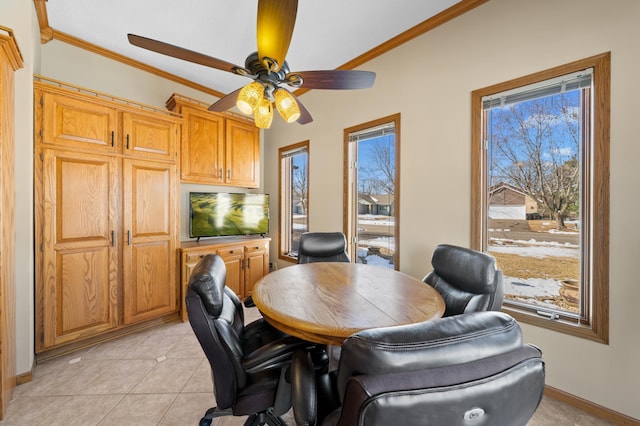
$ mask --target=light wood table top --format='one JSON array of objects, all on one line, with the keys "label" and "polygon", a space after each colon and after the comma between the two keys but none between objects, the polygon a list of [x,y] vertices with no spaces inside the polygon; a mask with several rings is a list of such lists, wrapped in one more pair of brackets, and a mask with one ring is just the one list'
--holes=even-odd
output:
[{"label": "light wood table top", "polygon": [[340,346],[346,338],[359,331],[372,328],[408,324],[439,318],[444,314],[445,306],[444,301],[435,289],[418,279],[394,270],[370,265],[347,263],[308,263],[284,268],[270,273],[261,279],[253,289],[252,298],[265,319],[275,327],[287,333],[312,342]]}]

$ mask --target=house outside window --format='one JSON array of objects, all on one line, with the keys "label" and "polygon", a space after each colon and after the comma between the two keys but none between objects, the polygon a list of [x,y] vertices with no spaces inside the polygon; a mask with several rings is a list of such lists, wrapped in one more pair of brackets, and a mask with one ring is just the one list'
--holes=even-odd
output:
[{"label": "house outside window", "polygon": [[280,226],[279,245],[279,258],[291,261],[297,261],[299,240],[301,234],[308,231],[309,193],[309,141],[305,141],[296,144],[279,148],[279,173],[280,181],[279,186],[280,190],[279,195],[279,222]]},{"label": "house outside window", "polygon": [[604,343],[608,343],[608,325],[609,117],[609,54],[604,54],[472,92],[473,123],[472,154],[472,247],[493,255],[505,277],[505,299],[503,308],[520,320]]}]

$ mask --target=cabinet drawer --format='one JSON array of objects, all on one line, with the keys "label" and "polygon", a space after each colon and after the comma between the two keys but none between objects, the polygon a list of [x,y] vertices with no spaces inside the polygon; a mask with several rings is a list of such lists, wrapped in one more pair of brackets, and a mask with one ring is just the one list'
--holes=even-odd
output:
[{"label": "cabinet drawer", "polygon": [[253,253],[257,252],[266,251],[267,249],[267,243],[263,243],[259,242],[260,243],[254,243],[246,245],[245,248],[246,253]]},{"label": "cabinet drawer", "polygon": [[242,255],[244,250],[243,251],[243,246],[231,246],[229,247],[219,248],[217,254],[222,257],[224,257],[234,255]]},{"label": "cabinet drawer", "polygon": [[212,252],[195,252],[193,253],[187,253],[186,256],[186,263],[197,263],[200,259],[209,254],[215,254]]}]

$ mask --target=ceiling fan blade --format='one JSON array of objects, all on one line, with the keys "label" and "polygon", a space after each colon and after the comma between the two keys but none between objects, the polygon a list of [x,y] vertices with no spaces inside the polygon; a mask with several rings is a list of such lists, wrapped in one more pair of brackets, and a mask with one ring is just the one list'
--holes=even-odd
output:
[{"label": "ceiling fan blade", "polygon": [[208,109],[209,111],[218,112],[222,112],[227,110],[231,108],[236,105],[236,101],[239,93],[242,87],[234,91],[221,98],[216,102],[211,105]]},{"label": "ceiling fan blade", "polygon": [[132,34],[128,34],[128,38],[130,43],[136,46],[162,54],[187,61],[217,69],[243,75],[242,71],[246,71],[244,68],[222,60],[200,53],[163,42]]},{"label": "ceiling fan blade", "polygon": [[300,116],[296,122],[302,125],[307,124],[313,121],[313,119],[310,113],[306,108],[301,102],[298,97],[291,93],[299,108],[300,112]]},{"label": "ceiling fan blade", "polygon": [[307,89],[363,89],[372,87],[374,83],[376,74],[374,72],[353,70],[328,70],[324,71],[311,71],[293,72],[286,75],[285,80],[295,81],[297,77],[302,78],[301,86]]},{"label": "ceiling fan blade", "polygon": [[[259,58],[267,68],[272,71],[278,71],[283,64],[290,44],[295,23],[297,11],[298,0],[259,0],[258,4],[257,25],[257,45]],[[271,60],[275,61],[275,64],[270,61]]]}]

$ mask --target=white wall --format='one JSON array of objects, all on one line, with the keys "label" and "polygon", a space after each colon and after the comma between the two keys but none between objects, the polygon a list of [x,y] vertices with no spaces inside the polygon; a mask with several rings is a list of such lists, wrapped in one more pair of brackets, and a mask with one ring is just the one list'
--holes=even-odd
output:
[{"label": "white wall", "polygon": [[[640,333],[637,327],[637,302],[640,298],[636,264],[640,253],[640,228],[635,222],[640,203],[635,195],[640,178],[640,144],[637,139],[637,71],[640,67],[640,24],[640,2],[633,0],[492,0],[478,8],[362,66],[378,74],[374,89],[344,93],[315,90],[302,95],[301,99],[316,120],[307,126],[287,125],[276,118],[272,129],[265,133],[266,160],[265,191],[277,194],[277,152],[279,147],[310,139],[310,231],[342,230],[342,185],[343,129],[394,113],[401,113],[400,266],[403,271],[417,277],[423,277],[430,269],[429,260],[436,245],[443,242],[465,245],[470,243],[470,98],[474,90],[608,51],[612,52],[611,110],[610,345],[604,345],[524,324],[525,339],[543,348],[547,369],[547,384],[640,420],[640,367]],[[278,257],[275,243],[271,251],[272,260]],[[277,205],[270,214],[277,218]],[[278,235],[275,223],[271,235]]]}]

